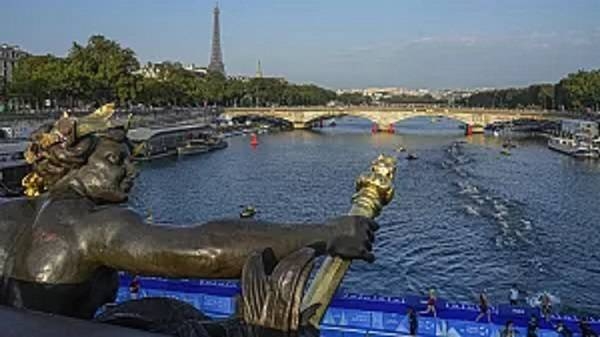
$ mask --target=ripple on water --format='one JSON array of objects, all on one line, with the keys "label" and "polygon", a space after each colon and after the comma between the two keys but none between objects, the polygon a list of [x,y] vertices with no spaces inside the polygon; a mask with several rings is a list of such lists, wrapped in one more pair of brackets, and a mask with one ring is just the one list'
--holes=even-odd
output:
[{"label": "ripple on water", "polygon": [[191,157],[183,161],[170,160],[144,166],[129,203],[142,213],[151,208],[155,222],[196,223],[224,217],[236,217],[242,205],[255,204],[259,211],[258,218],[278,222],[319,222],[347,211],[354,188],[354,179],[380,151],[391,153],[400,144],[420,158],[410,162],[399,158],[395,198],[378,219],[381,226],[375,246],[377,261],[372,264],[355,262],[343,285],[353,292],[386,294],[390,295],[424,291],[430,287],[438,288],[441,296],[457,299],[473,300],[472,293],[487,288],[493,301],[504,301],[510,284],[514,282],[530,293],[546,290],[559,295],[562,302],[590,308],[597,307],[600,291],[594,280],[600,276],[600,259],[597,253],[600,241],[596,224],[600,211],[596,204],[600,196],[600,169],[548,151],[543,144],[522,141],[509,161],[498,154],[502,141],[475,136],[465,144],[453,143],[459,135],[380,134],[373,136],[369,134],[369,124],[353,126],[348,133],[340,120],[337,127],[317,132],[300,131],[262,136],[260,146],[253,150],[244,138],[232,138],[228,148],[207,156]]}]

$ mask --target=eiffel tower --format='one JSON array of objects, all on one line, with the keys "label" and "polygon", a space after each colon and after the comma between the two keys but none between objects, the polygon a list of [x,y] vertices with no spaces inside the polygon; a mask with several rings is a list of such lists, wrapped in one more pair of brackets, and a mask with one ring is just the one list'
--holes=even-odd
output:
[{"label": "eiffel tower", "polygon": [[214,7],[213,29],[212,44],[212,48],[209,67],[208,65],[208,70],[214,72],[218,72],[225,76],[225,69],[223,61],[220,40],[219,9],[218,4]]}]

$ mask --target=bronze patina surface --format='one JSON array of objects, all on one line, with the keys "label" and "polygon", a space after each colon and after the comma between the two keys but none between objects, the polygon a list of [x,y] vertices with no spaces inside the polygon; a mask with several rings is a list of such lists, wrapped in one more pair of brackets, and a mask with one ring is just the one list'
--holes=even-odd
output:
[{"label": "bronze patina surface", "polygon": [[[267,269],[251,258],[269,249],[274,260],[291,261],[279,269],[293,268],[298,275],[291,278],[278,278],[283,289],[297,289],[304,281],[313,256],[327,253],[349,259],[362,259],[372,261],[371,247],[377,225],[367,216],[345,216],[317,224],[280,224],[238,219],[213,221],[202,225],[178,227],[147,224],[140,215],[122,205],[135,177],[135,169],[129,159],[130,149],[126,135],[126,127],[111,122],[112,106],[105,106],[89,116],[78,119],[65,116],[53,125],[40,129],[33,136],[27,157],[34,170],[24,181],[28,197],[5,203],[0,206],[0,268],[1,282],[0,303],[81,318],[91,318],[97,308],[115,298],[117,287],[117,269],[143,275],[191,278],[239,278],[244,268],[245,275],[254,275],[258,281],[264,279],[257,268]],[[293,330],[298,324],[298,313],[286,308],[286,314],[293,322],[282,325],[283,329]],[[243,311],[248,319],[262,315],[259,308],[248,303]],[[293,301],[291,308],[299,308],[298,292],[286,295],[274,302]],[[278,327],[277,319],[262,318],[255,321],[270,327]],[[257,287],[256,299],[262,294]],[[243,264],[251,257],[245,269]]]}]

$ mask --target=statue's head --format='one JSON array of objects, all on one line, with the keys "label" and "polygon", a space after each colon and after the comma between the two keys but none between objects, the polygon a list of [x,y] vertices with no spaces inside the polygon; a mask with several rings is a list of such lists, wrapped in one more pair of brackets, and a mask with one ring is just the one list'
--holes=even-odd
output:
[{"label": "statue's head", "polygon": [[135,169],[130,160],[130,147],[127,138],[127,127],[113,122],[111,118],[113,111],[112,105],[105,105],[92,114],[82,118],[74,118],[65,115],[52,125],[44,126],[32,134],[31,143],[25,154],[26,159],[32,166],[32,172],[24,178],[23,183],[26,195],[33,197],[45,192],[59,192],[71,189],[97,202],[104,203],[117,203],[125,201],[135,177]]}]

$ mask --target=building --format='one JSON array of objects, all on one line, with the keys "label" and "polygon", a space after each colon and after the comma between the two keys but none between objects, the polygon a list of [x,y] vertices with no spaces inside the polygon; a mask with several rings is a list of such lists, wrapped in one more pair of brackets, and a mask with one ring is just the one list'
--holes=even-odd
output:
[{"label": "building", "polygon": [[148,63],[148,64],[143,65],[140,69],[133,72],[134,75],[139,75],[145,78],[149,78],[156,79],[160,78],[162,73],[162,66],[161,68],[159,64],[152,63]]},{"label": "building", "polygon": [[[165,79],[168,74],[168,69],[171,68],[166,66],[162,63],[149,63],[144,65],[138,70],[133,73],[133,74],[141,76],[145,78],[149,78],[161,80]],[[199,67],[193,64],[182,66],[180,64],[176,64],[173,66],[179,67],[194,74],[196,76],[201,78],[207,75],[207,67]]]},{"label": "building", "polygon": [[201,78],[206,76],[208,73],[208,69],[205,67],[201,67],[195,65],[195,64],[192,64],[184,66],[184,69],[191,72],[195,74],[196,76]]},{"label": "building", "polygon": [[14,68],[15,69],[18,59],[29,54],[22,50],[17,46],[13,46],[6,44],[0,44],[0,75],[1,79],[5,84],[11,81]]},{"label": "building", "polygon": [[561,131],[567,134],[574,135],[583,135],[591,137],[597,137],[599,134],[598,123],[593,121],[579,120],[569,119],[565,119],[561,121]]}]

